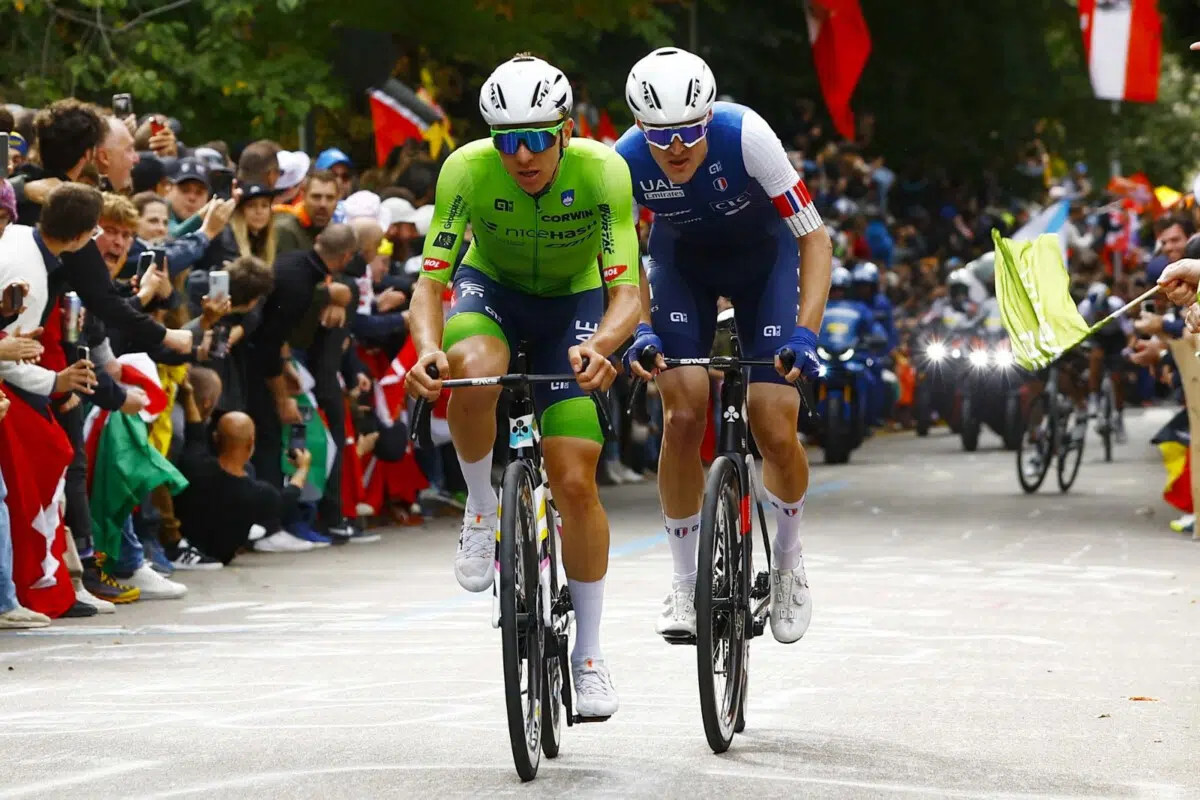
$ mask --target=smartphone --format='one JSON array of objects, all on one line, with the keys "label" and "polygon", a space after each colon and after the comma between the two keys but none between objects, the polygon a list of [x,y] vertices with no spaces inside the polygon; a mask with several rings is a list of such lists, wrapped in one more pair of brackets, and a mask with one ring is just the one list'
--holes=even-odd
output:
[{"label": "smartphone", "polygon": [[90,353],[90,347],[85,345],[80,345],[78,348],[78,360],[91,362]]},{"label": "smartphone", "polygon": [[224,270],[218,270],[209,272],[209,298],[215,300],[229,297],[229,273]]},{"label": "smartphone", "polygon": [[224,359],[227,355],[227,347],[229,330],[225,325],[219,324],[212,328],[212,338],[210,348],[210,358],[217,360]]},{"label": "smartphone", "polygon": [[210,188],[214,196],[222,200],[227,200],[232,197],[234,178],[234,174],[232,170],[221,168],[210,168],[209,175]]},{"label": "smartphone", "polygon": [[4,288],[0,301],[0,312],[7,316],[11,316],[19,313],[24,302],[25,294],[25,287],[18,283],[14,283]]},{"label": "smartphone", "polygon": [[112,107],[114,115],[120,119],[123,119],[133,113],[132,95],[129,93],[121,93],[112,95]]},{"label": "smartphone", "polygon": [[9,132],[4,131],[0,131],[0,180],[9,178],[8,168],[9,164]]},{"label": "smartphone", "polygon": [[151,135],[155,136],[162,132],[166,126],[165,124],[156,117],[152,117],[150,121],[150,127]]},{"label": "smartphone", "polygon": [[155,259],[155,251],[151,250],[145,250],[139,256],[136,274],[140,281],[144,278],[146,273],[150,267],[154,265]]}]

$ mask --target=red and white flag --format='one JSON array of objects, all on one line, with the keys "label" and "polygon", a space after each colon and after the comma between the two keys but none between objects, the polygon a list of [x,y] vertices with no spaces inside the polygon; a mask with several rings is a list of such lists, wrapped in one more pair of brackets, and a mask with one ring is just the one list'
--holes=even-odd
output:
[{"label": "red and white flag", "polygon": [[871,50],[870,34],[859,4],[859,0],[809,0],[806,7],[809,36],[816,70],[826,104],[836,128],[841,135],[852,141],[855,137],[855,121],[850,105],[850,100]]},{"label": "red and white flag", "polygon": [[1107,100],[1137,102],[1156,102],[1161,58],[1161,24],[1156,0],[1079,0],[1080,21],[1091,80],[1096,97]]}]

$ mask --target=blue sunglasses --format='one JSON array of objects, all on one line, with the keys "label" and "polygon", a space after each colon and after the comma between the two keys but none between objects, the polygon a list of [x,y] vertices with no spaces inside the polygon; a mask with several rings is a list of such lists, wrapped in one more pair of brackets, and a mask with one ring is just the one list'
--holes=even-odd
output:
[{"label": "blue sunglasses", "polygon": [[554,126],[547,128],[535,128],[500,130],[492,129],[491,134],[495,147],[501,152],[507,155],[515,155],[523,144],[533,153],[540,153],[552,146],[556,141],[565,124],[565,120]]},{"label": "blue sunglasses", "polygon": [[648,143],[660,149],[666,150],[670,148],[675,138],[679,138],[684,146],[690,148],[697,144],[706,137],[708,121],[703,121],[689,125],[670,127],[644,127],[642,131]]}]

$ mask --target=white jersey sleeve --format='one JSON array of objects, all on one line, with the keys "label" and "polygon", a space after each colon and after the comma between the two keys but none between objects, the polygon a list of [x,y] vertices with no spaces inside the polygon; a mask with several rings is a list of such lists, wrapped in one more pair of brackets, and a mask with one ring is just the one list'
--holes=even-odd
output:
[{"label": "white jersey sleeve", "polygon": [[821,228],[823,223],[804,183],[789,160],[781,142],[768,123],[754,111],[747,109],[743,117],[741,138],[743,161],[748,175],[756,180],[771,199],[784,222],[796,237],[804,236]]}]

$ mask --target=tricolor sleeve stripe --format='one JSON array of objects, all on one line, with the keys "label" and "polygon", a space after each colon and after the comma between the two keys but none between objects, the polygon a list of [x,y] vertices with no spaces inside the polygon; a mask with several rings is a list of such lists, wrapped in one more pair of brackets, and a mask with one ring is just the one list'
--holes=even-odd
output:
[{"label": "tricolor sleeve stripe", "polygon": [[802,180],[799,180],[794,186],[772,200],[780,216],[795,236],[804,236],[817,230],[824,224]]}]

